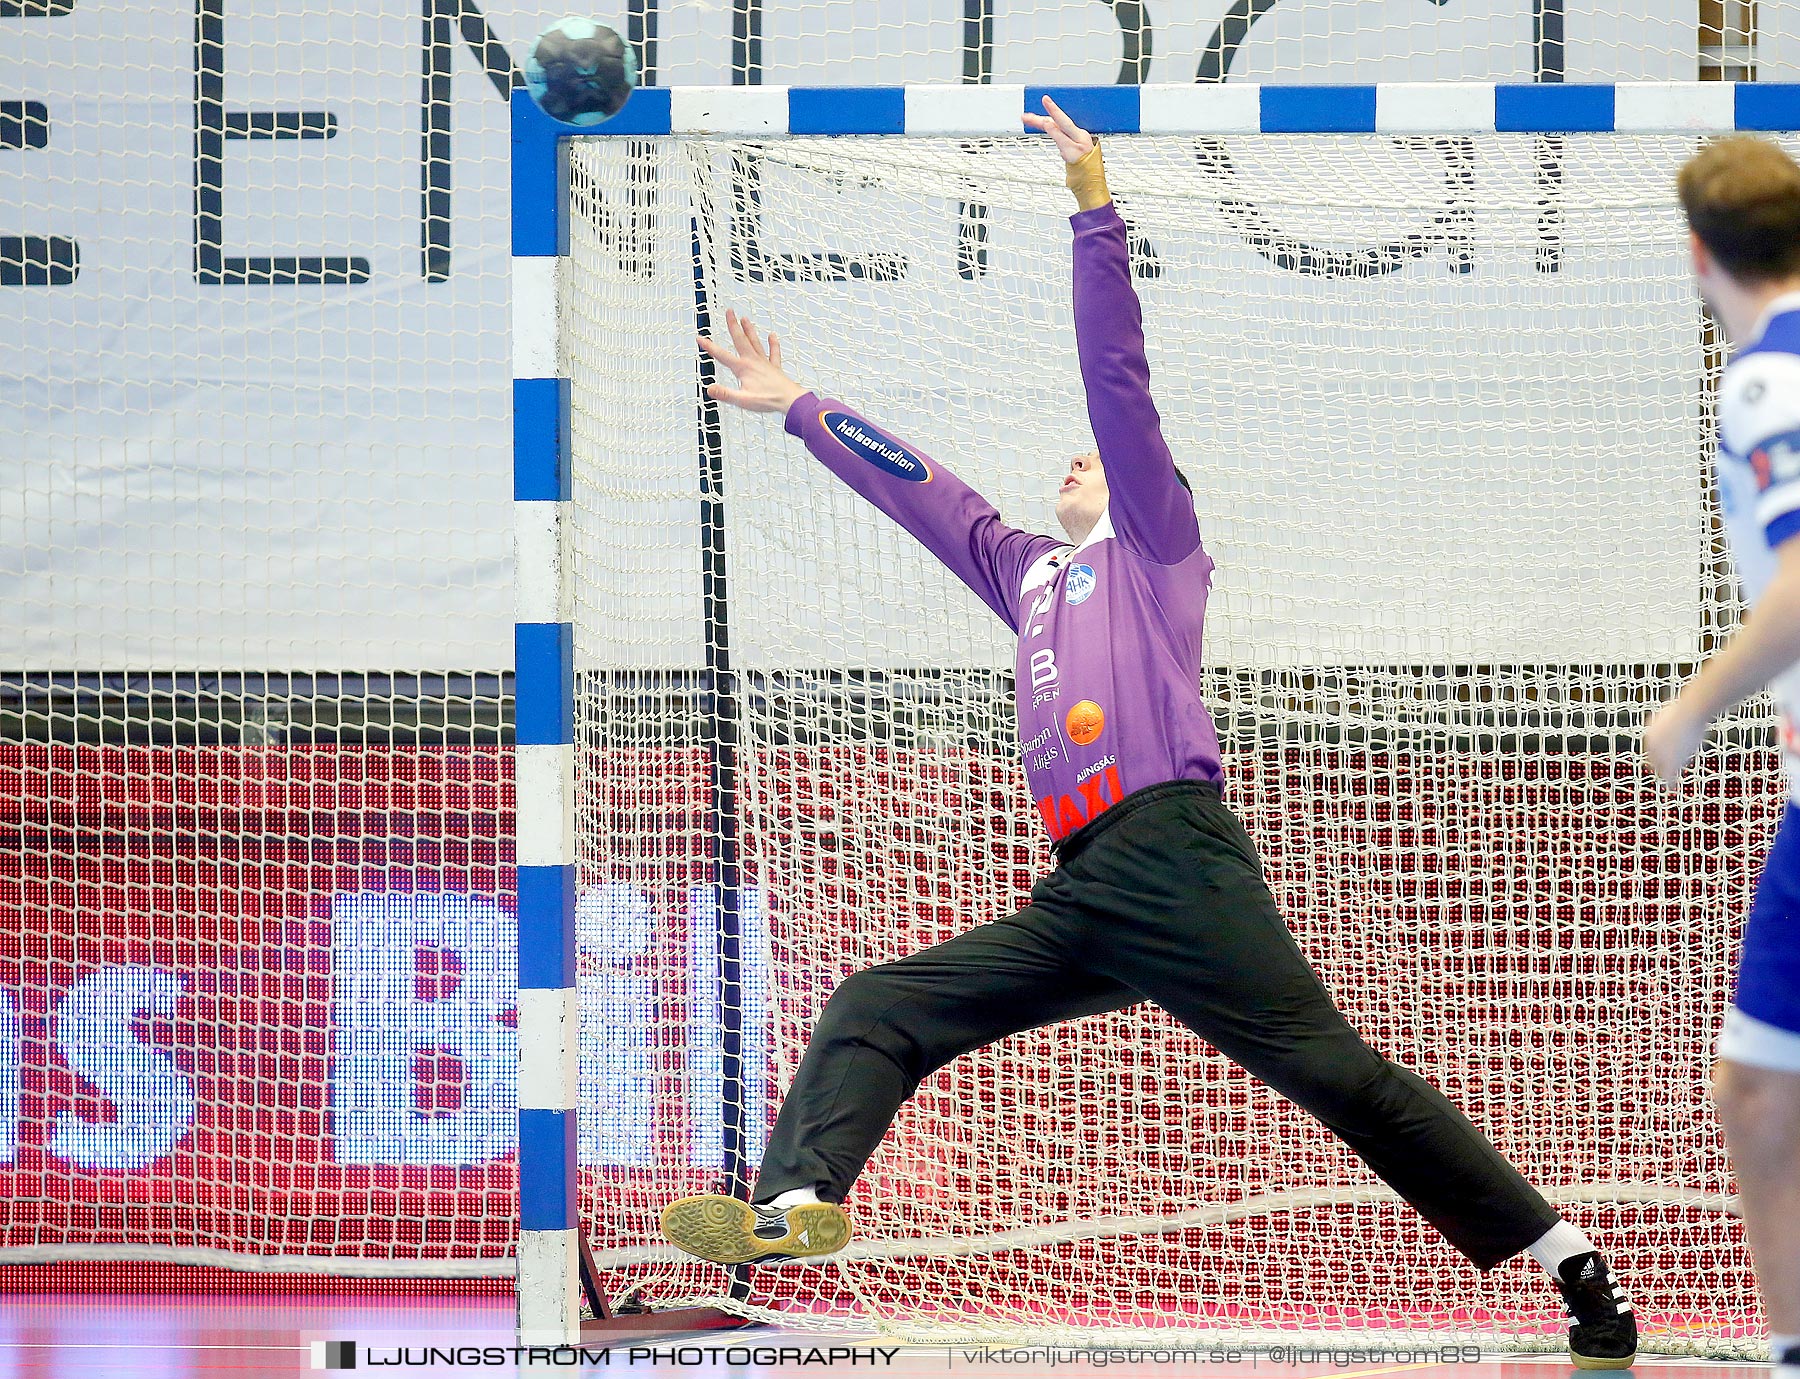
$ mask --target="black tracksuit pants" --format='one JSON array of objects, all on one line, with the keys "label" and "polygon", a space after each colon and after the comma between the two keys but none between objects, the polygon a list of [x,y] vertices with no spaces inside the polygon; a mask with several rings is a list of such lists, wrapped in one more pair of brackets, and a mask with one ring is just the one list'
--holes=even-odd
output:
[{"label": "black tracksuit pants", "polygon": [[897,961],[858,972],[839,985],[822,1012],[767,1145],[754,1198],[762,1202],[792,1188],[813,1187],[824,1200],[842,1201],[903,1104],[926,1076],[958,1056],[1019,1031],[1152,1000],[1259,1079],[1319,1119],[1480,1269],[1490,1268],[1527,1247],[1558,1220],[1558,1214],[1439,1091],[1372,1050],[1340,1015],[1277,911],[1251,839],[1213,786],[1173,781],[1135,792],[1064,841],[1058,866],[1038,883],[1023,910]]}]

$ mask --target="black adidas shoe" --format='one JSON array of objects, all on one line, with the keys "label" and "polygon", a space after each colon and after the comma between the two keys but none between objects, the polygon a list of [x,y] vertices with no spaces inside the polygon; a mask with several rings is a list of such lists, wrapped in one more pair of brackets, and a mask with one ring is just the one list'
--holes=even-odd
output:
[{"label": "black adidas shoe", "polygon": [[1567,1258],[1560,1264],[1557,1287],[1573,1320],[1569,1334],[1569,1353],[1576,1368],[1594,1370],[1627,1369],[1634,1363],[1637,1346],[1637,1331],[1630,1304],[1606,1262],[1597,1252],[1589,1251]]},{"label": "black adidas shoe", "polygon": [[767,1260],[830,1254],[842,1248],[852,1235],[848,1217],[841,1206],[828,1203],[804,1204],[783,1209],[752,1205],[732,1197],[711,1194],[679,1199],[661,1211],[660,1225],[663,1236],[685,1252],[723,1264],[755,1263]]}]

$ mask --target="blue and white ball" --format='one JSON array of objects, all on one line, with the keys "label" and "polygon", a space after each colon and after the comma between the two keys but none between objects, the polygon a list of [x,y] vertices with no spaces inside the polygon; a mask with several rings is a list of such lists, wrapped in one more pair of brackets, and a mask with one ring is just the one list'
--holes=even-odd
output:
[{"label": "blue and white ball", "polygon": [[609,118],[621,109],[639,80],[635,53],[612,28],[584,18],[568,17],[547,28],[538,36],[523,71],[529,91],[543,110],[557,120],[580,125],[594,125]]}]

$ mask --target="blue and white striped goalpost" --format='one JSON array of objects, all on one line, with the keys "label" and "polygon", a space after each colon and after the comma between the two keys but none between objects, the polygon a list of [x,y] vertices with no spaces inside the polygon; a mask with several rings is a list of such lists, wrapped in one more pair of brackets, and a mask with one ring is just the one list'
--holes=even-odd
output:
[{"label": "blue and white striped goalpost", "polygon": [[[1414,135],[1631,133],[1693,134],[1800,129],[1800,83],[1499,84],[1468,82],[1324,86],[1252,84],[1065,87],[1000,84],[847,88],[755,86],[641,89],[613,119],[594,128],[562,124],[545,115],[522,89],[512,96],[512,287],[516,618],[519,1134],[518,1321],[528,1343],[568,1343],[580,1338],[579,1221],[577,1209],[578,1014],[575,983],[574,602],[564,544],[570,498],[570,380],[559,371],[556,285],[567,255],[566,141],[615,137],[1020,136],[1020,115],[1049,95],[1094,133],[1183,135],[1342,134]],[[745,1166],[727,1164],[727,1177],[741,1179]]]},{"label": "blue and white striped goalpost", "polygon": [[560,190],[558,140],[525,92],[515,92],[513,128],[512,278],[515,543],[515,768],[518,948],[519,1332],[526,1343],[563,1343],[579,1337],[579,1228],[576,1199],[579,1014],[576,1001],[573,734],[574,721],[573,628],[563,540],[570,496],[569,434],[570,382],[558,372],[556,297],[558,269],[567,249],[567,212]]}]

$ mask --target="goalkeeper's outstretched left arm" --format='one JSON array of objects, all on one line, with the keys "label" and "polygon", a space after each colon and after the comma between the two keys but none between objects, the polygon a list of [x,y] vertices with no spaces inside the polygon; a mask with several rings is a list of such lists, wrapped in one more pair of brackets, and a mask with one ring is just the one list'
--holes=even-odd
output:
[{"label": "goalkeeper's outstretched left arm", "polygon": [[1022,581],[1028,566],[1060,543],[1007,526],[991,503],[928,456],[840,402],[823,399],[784,373],[779,339],[771,332],[765,346],[753,322],[727,311],[727,324],[733,348],[700,336],[701,349],[736,375],[736,387],[714,382],[708,389],[711,398],[752,411],[786,413],[786,427],[838,478],[910,532],[1014,631],[1018,630]]}]

